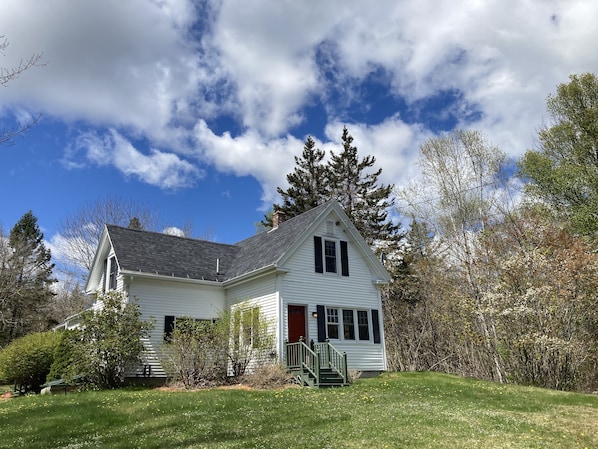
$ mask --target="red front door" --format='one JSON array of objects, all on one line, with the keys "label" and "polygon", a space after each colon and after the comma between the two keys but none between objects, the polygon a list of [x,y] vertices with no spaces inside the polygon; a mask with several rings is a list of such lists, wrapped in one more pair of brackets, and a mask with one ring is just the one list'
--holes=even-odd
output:
[{"label": "red front door", "polygon": [[298,342],[302,336],[306,341],[306,310],[305,306],[288,305],[288,341],[292,343],[293,342]]}]

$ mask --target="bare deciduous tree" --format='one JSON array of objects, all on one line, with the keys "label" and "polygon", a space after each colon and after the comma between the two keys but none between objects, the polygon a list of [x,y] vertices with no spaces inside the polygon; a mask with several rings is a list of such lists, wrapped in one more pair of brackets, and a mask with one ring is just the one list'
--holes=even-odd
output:
[{"label": "bare deciduous tree", "polygon": [[[0,87],[4,87],[12,80],[16,79],[24,72],[32,67],[36,66],[45,65],[41,62],[42,54],[36,53],[31,55],[28,59],[21,60],[19,64],[15,67],[9,68],[0,67]],[[39,121],[40,117],[39,115],[23,122],[17,122],[14,127],[0,130],[0,145],[11,145],[15,138],[25,133]],[[0,35],[0,54],[4,54],[4,50],[10,45],[4,35]]]},{"label": "bare deciduous tree", "polygon": [[477,316],[478,328],[472,331],[480,333],[486,350],[493,362],[488,375],[499,381],[504,381],[503,365],[497,348],[494,323],[485,311],[487,306],[481,301],[486,287],[483,280],[487,275],[485,266],[477,262],[485,257],[479,241],[479,234],[495,221],[501,221],[505,209],[503,199],[508,190],[502,188],[500,175],[506,159],[504,153],[489,144],[478,131],[458,131],[452,134],[428,140],[421,146],[419,161],[422,173],[422,182],[397,192],[399,196],[407,205],[406,210],[418,220],[424,223],[433,231],[437,247],[445,258],[448,270],[463,279],[462,287],[452,294],[453,300],[461,301],[463,305],[470,303],[470,311]]},{"label": "bare deciduous tree", "polygon": [[106,197],[84,205],[71,215],[62,220],[59,226],[59,238],[57,243],[62,257],[61,270],[77,274],[83,280],[91,268],[101,233],[105,224],[112,224],[126,227],[130,225],[133,219],[144,230],[156,230],[159,222],[158,213],[149,206],[129,199],[124,199],[117,196],[106,196]]}]

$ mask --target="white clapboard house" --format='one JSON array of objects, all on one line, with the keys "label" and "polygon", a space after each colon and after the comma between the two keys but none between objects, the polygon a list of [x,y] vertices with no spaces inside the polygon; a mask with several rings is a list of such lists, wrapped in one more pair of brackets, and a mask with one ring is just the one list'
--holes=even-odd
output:
[{"label": "white clapboard house", "polygon": [[155,319],[155,326],[146,344],[148,352],[144,366],[139,368],[138,376],[166,377],[159,355],[165,337],[176,325],[177,317],[213,320],[224,308],[241,307],[246,303],[259,305],[262,311],[275,325],[276,346],[271,353],[304,379],[306,384],[324,384],[331,371],[337,375],[335,382],[347,383],[347,368],[367,373],[378,372],[387,369],[382,318],[381,288],[389,283],[389,275],[337,202],[330,201],[291,219],[283,220],[281,214],[275,214],[273,230],[252,236],[235,244],[224,244],[108,225],[104,228],[85,289],[91,295],[111,290],[124,291],[129,298],[137,298],[144,319]]}]

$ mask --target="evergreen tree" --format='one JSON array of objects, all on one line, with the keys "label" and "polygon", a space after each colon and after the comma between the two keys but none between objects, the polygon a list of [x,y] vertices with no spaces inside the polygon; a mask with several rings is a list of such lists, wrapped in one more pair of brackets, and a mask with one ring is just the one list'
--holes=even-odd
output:
[{"label": "evergreen tree", "polygon": [[[329,198],[327,184],[327,171],[326,166],[322,162],[325,156],[325,152],[315,147],[315,142],[311,136],[307,136],[301,158],[295,156],[296,167],[292,173],[287,174],[286,178],[289,184],[289,188],[284,191],[281,187],[277,187],[277,191],[281,196],[283,200],[283,205],[275,204],[272,209],[284,212],[287,219],[296,216],[321,204]],[[266,228],[272,228],[272,213],[266,215],[263,223]]]},{"label": "evergreen tree", "polygon": [[399,226],[394,224],[389,220],[388,213],[389,208],[393,206],[394,200],[391,196],[394,185],[386,185],[379,184],[378,179],[382,171],[381,167],[373,172],[367,173],[366,171],[374,166],[376,160],[374,156],[367,156],[360,160],[358,154],[357,147],[353,146],[353,137],[349,134],[348,129],[344,127],[342,136],[343,150],[338,155],[331,151],[331,158],[328,164],[329,195],[340,203],[357,228],[368,243],[372,245],[377,241],[389,241],[397,239],[399,235]]},{"label": "evergreen tree", "polygon": [[135,216],[136,217],[131,218],[129,222],[128,228],[130,229],[139,230],[144,230],[143,226],[139,219]]},{"label": "evergreen tree", "polygon": [[[367,173],[375,164],[376,160],[374,156],[367,156],[359,161],[357,148],[352,145],[353,139],[345,126],[342,136],[343,149],[338,155],[331,151],[331,160],[327,164],[323,163],[325,152],[315,147],[315,143],[310,136],[306,140],[301,158],[295,157],[296,166],[293,172],[287,175],[289,187],[286,191],[279,187],[276,189],[283,199],[283,205],[274,204],[274,210],[283,211],[288,219],[309,210],[333,198],[340,203],[357,228],[371,246],[380,241],[395,242],[400,239],[399,226],[394,224],[389,220],[388,211],[395,203],[391,196],[394,186],[379,184],[378,179],[383,169]],[[272,227],[272,214],[270,211],[261,224],[267,229]]]},{"label": "evergreen tree", "polygon": [[0,332],[0,341],[7,343],[17,338],[33,331],[39,331],[47,329],[48,323],[45,312],[46,307],[53,294],[50,289],[53,282],[52,273],[54,266],[51,262],[51,251],[44,246],[43,235],[37,224],[37,219],[30,210],[15,224],[10,233],[7,247],[3,248],[4,255],[0,267],[0,315],[2,328]]}]

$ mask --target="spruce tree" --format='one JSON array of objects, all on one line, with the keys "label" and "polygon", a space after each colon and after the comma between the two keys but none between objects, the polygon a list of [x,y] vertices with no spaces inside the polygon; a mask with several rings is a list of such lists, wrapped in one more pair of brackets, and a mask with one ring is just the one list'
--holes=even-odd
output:
[{"label": "spruce tree", "polygon": [[[331,159],[327,164],[323,163],[326,153],[315,147],[315,142],[310,136],[306,140],[301,158],[295,157],[296,166],[293,172],[287,175],[288,189],[276,188],[283,199],[283,205],[274,204],[274,210],[279,210],[285,213],[286,218],[291,218],[332,199],[337,200],[370,246],[383,240],[387,246],[400,239],[399,226],[394,224],[389,220],[388,211],[394,204],[392,193],[394,186],[379,184],[378,178],[382,172],[382,168],[372,171],[376,161],[375,156],[367,156],[360,161],[356,147],[352,145],[353,139],[345,126],[342,136],[343,149],[338,155],[331,151]],[[272,213],[268,213],[262,224],[266,229],[272,227]]]},{"label": "spruce tree", "polygon": [[53,282],[52,273],[54,266],[51,262],[51,252],[43,243],[43,234],[40,230],[35,216],[30,210],[18,221],[12,229],[8,240],[8,255],[0,269],[0,299],[1,297],[0,313],[2,320],[2,327],[0,335],[0,340],[6,343],[33,331],[41,331],[47,329],[48,321],[44,311],[53,294],[50,289]]},{"label": "spruce tree", "polygon": [[[273,209],[284,212],[287,219],[291,218],[311,209],[328,200],[329,198],[327,183],[327,172],[326,165],[322,162],[325,156],[325,152],[315,147],[315,142],[311,136],[307,136],[301,157],[294,156],[296,167],[292,173],[287,174],[286,178],[289,184],[288,189],[284,190],[281,187],[277,187],[277,191],[281,196],[283,200],[282,205],[274,204]],[[268,228],[272,228],[272,213],[265,216],[263,224]]]},{"label": "spruce tree", "polygon": [[357,148],[353,144],[353,137],[349,134],[348,129],[344,127],[342,137],[343,150],[338,154],[331,152],[331,156],[328,166],[328,173],[330,196],[339,202],[367,242],[371,246],[377,241],[389,241],[396,240],[399,236],[399,226],[394,224],[389,220],[388,209],[394,205],[394,200],[391,196],[394,186],[379,184],[378,179],[382,171],[381,167],[373,172],[366,172],[374,167],[376,161],[375,157],[369,155],[360,160]]}]

